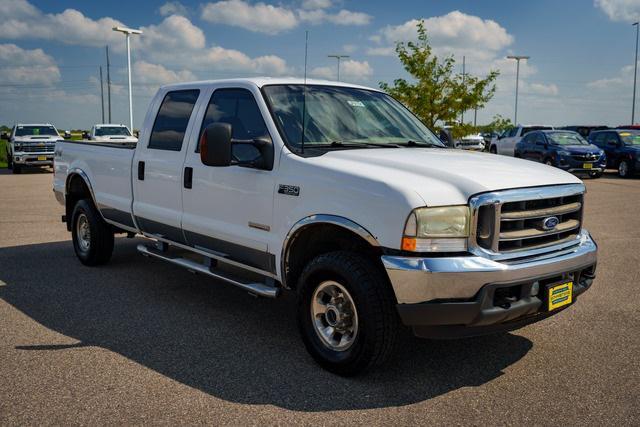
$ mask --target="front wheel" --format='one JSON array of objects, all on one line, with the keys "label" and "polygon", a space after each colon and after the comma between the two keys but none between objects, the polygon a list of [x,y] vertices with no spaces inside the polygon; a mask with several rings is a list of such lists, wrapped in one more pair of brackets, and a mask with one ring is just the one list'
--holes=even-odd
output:
[{"label": "front wheel", "polygon": [[7,151],[7,169],[11,170],[13,168],[13,164],[12,157]]},{"label": "front wheel", "polygon": [[603,173],[601,172],[590,172],[589,176],[593,179],[599,178],[601,177]]},{"label": "front wheel", "polygon": [[622,160],[619,164],[618,169],[618,173],[620,177],[625,178],[629,178],[631,175],[631,166],[630,166],[628,161],[626,160]]},{"label": "front wheel", "polygon": [[491,154],[497,154],[497,150],[496,146],[491,146],[489,151],[490,151]]},{"label": "front wheel", "polygon": [[92,266],[104,264],[109,261],[113,251],[114,241],[114,233],[110,226],[103,220],[95,207],[86,199],[79,200],[74,209],[72,217],[72,233],[74,249],[79,260],[85,265]]},{"label": "front wheel", "polygon": [[370,260],[356,253],[339,251],[320,255],[312,260],[303,271],[298,286],[298,324],[305,346],[314,359],[324,368],[334,373],[345,376],[353,376],[382,364],[390,358],[394,351],[399,324],[393,292],[382,270]]}]

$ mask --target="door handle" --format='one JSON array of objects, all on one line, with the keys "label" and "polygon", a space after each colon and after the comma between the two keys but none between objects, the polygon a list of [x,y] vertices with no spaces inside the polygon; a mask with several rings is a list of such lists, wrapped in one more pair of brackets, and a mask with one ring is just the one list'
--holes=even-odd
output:
[{"label": "door handle", "polygon": [[144,180],[145,170],[145,162],[143,161],[139,161],[138,164],[138,179],[140,180]]},{"label": "door handle", "polygon": [[191,167],[185,167],[183,180],[184,188],[189,189],[193,188],[192,187],[193,169],[192,167]]}]

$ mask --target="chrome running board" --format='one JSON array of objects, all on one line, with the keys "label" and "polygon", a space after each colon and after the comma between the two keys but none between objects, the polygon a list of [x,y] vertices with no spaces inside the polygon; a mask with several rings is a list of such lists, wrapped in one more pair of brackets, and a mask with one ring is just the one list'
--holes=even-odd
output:
[{"label": "chrome running board", "polygon": [[206,275],[213,278],[221,280],[241,288],[254,295],[271,298],[276,298],[281,290],[277,287],[268,285],[264,283],[248,282],[244,282],[232,277],[226,273],[212,268],[205,264],[196,262],[192,260],[184,258],[173,258],[168,256],[166,252],[160,252],[155,249],[143,244],[138,244],[137,249],[143,256],[150,256],[182,267],[192,272]]}]

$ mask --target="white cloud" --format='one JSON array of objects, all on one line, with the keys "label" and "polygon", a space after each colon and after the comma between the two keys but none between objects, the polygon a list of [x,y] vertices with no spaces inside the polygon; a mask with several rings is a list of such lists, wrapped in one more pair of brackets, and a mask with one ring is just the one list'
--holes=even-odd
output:
[{"label": "white cloud", "polygon": [[302,3],[302,8],[305,9],[309,10],[326,9],[331,7],[332,5],[332,1],[330,0],[304,0]]},{"label": "white cloud", "polygon": [[[340,62],[340,79],[344,81],[363,81],[369,79],[373,74],[373,69],[367,61],[346,60]],[[324,66],[322,67],[316,67],[310,71],[310,75],[319,78],[330,80],[335,80],[337,76],[337,66]]]},{"label": "white cloud", "polygon": [[372,56],[396,56],[395,47],[390,46],[386,46],[384,47],[372,47],[367,49],[366,54]]},{"label": "white cloud", "polygon": [[[445,15],[425,19],[425,27],[432,43],[440,47],[457,48],[467,48],[471,46],[477,49],[485,49],[496,51],[504,48],[513,43],[513,37],[501,26],[497,22],[488,19],[484,20],[476,16],[466,14],[459,11],[453,11]],[[417,25],[420,20],[414,19],[397,26],[387,26],[381,30],[382,37],[388,42],[394,44],[399,41],[415,40],[417,36]]]},{"label": "white cloud", "polygon": [[[619,72],[618,76],[602,78],[597,80],[593,81],[587,83],[587,87],[594,89],[607,90],[616,89],[624,87],[631,87],[633,79],[634,67],[632,63],[621,68]],[[640,67],[640,62],[638,64]]]},{"label": "white cloud", "polygon": [[640,1],[636,0],[595,0],[594,5],[605,13],[612,21],[633,22],[637,22],[640,17]]},{"label": "white cloud", "polygon": [[317,25],[327,22],[337,25],[354,26],[360,26],[369,24],[372,19],[370,15],[360,12],[355,12],[343,9],[334,14],[325,11],[321,9],[314,10],[299,10],[298,15],[301,21],[308,22],[312,24]]},{"label": "white cloud", "polygon": [[165,18],[160,24],[142,27],[143,35],[138,38],[134,38],[134,43],[139,43],[143,46],[145,51],[153,53],[160,52],[164,55],[178,54],[182,51],[187,50],[204,49],[206,42],[205,35],[201,29],[193,24],[189,19],[183,16],[173,15]]},{"label": "white cloud", "polygon": [[208,22],[215,23],[220,23],[228,25],[241,27],[254,32],[260,32],[268,34],[275,34],[295,28],[298,23],[294,12],[285,8],[266,4],[261,2],[254,4],[250,4],[242,0],[224,0],[214,3],[209,3],[204,6],[202,10],[202,19]]},{"label": "white cloud", "polygon": [[349,54],[354,53],[357,49],[358,51],[358,46],[353,44],[344,44],[342,47],[342,51],[345,53]]},{"label": "white cloud", "polygon": [[529,83],[523,82],[523,88],[522,86],[523,93],[528,93],[537,95],[550,96],[554,96],[558,95],[559,91],[557,85],[553,84]]},{"label": "white cloud", "polygon": [[9,39],[39,39],[54,40],[67,44],[89,46],[101,46],[108,42],[121,41],[122,35],[112,31],[112,26],[123,25],[120,21],[107,17],[94,20],[85,16],[76,9],[67,9],[61,13],[53,14],[45,14],[25,0],[5,0],[0,5],[0,15],[5,18],[0,27],[0,38]]},{"label": "white cloud", "polygon": [[40,49],[29,50],[20,48],[14,44],[0,44],[0,84],[8,86],[13,85],[19,86],[26,85],[40,85],[47,86],[52,85],[59,81],[61,77],[60,71],[53,58]]},{"label": "white cloud", "polygon": [[191,71],[187,70],[173,71],[166,68],[164,66],[143,61],[136,61],[133,65],[134,81],[135,79],[136,84],[155,85],[159,86],[171,83],[188,81],[192,81],[198,79]]},{"label": "white cloud", "polygon": [[186,16],[188,13],[187,7],[178,1],[168,1],[159,8],[159,12],[161,16],[180,15]]}]

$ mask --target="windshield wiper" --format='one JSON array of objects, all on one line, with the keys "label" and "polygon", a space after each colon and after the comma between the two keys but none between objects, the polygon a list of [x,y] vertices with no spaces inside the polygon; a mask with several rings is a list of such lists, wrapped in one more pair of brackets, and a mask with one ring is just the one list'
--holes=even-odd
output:
[{"label": "windshield wiper", "polygon": [[398,148],[401,146],[397,144],[376,143],[366,142],[357,142],[339,141],[335,140],[330,143],[326,144],[309,144],[308,147],[321,148],[372,148],[370,147],[379,148]]},{"label": "windshield wiper", "polygon": [[427,147],[446,148],[441,145],[432,142],[422,141],[409,140],[402,146],[411,147]]}]

